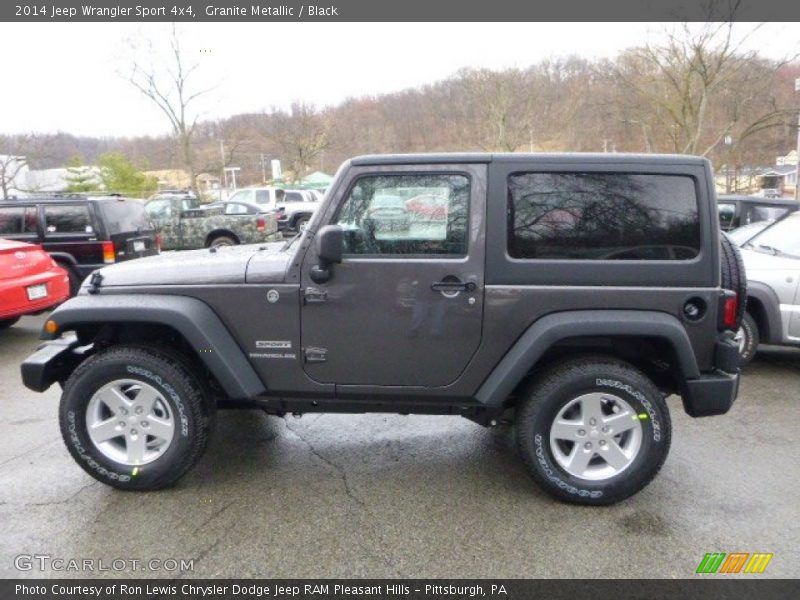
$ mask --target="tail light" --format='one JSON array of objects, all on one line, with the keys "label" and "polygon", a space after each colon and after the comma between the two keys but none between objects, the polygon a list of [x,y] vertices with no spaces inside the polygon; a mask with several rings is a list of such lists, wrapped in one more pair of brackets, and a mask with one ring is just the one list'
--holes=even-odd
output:
[{"label": "tail light", "polygon": [[160,233],[157,233],[155,237],[155,242],[158,252],[161,252],[162,248],[162,238]]},{"label": "tail light", "polygon": [[738,297],[736,293],[726,289],[720,298],[720,329],[725,329],[732,330],[736,328],[736,323],[738,308]]},{"label": "tail light", "polygon": [[724,308],[724,324],[726,328],[733,329],[736,323],[736,316],[738,304],[738,299],[734,294],[734,297],[726,298]]},{"label": "tail light", "polygon": [[258,217],[256,223],[256,227],[258,231],[265,231],[266,227],[266,220],[262,217]]},{"label": "tail light", "polygon": [[109,241],[102,242],[103,258],[104,263],[109,264],[114,263],[116,258],[116,253],[115,248],[113,242]]}]

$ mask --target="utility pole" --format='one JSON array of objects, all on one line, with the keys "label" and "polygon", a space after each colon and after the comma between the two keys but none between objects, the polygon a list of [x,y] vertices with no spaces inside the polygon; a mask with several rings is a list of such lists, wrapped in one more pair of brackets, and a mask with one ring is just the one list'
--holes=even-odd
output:
[{"label": "utility pole", "polygon": [[262,153],[259,155],[260,159],[260,164],[262,172],[262,184],[266,185],[267,181],[266,172],[266,155]]},{"label": "utility pole", "polygon": [[225,169],[225,155],[223,142],[221,139],[219,143],[220,144],[221,162],[224,184],[226,191],[228,187],[227,177],[227,173]]},{"label": "utility pole", "polygon": [[[797,143],[796,150],[797,154],[797,158],[795,174],[795,192],[794,196],[796,200],[800,201],[800,112],[798,112],[798,120]],[[800,78],[796,78],[795,83],[795,92],[800,92]]]}]

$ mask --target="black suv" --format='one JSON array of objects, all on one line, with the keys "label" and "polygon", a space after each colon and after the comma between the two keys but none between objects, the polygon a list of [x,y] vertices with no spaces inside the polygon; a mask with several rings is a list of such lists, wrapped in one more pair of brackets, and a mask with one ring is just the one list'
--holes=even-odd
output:
[{"label": "black suv", "polygon": [[140,202],[115,196],[98,197],[70,196],[33,197],[0,201],[0,237],[42,245],[54,260],[68,271],[72,293],[76,293],[82,280],[95,270],[109,264],[159,253],[159,242],[156,230]]},{"label": "black suv", "polygon": [[728,231],[751,223],[776,220],[800,208],[800,203],[792,199],[772,198],[742,195],[727,195],[723,194],[718,196],[718,210],[720,222],[720,226],[723,231]]},{"label": "black suv", "polygon": [[[273,414],[327,412],[380,412],[460,415],[487,427],[513,420],[520,452],[534,479],[555,497],[576,503],[611,504],[639,491],[656,475],[668,453],[672,431],[667,396],[681,396],[683,409],[693,417],[723,414],[730,408],[738,389],[738,349],[733,340],[745,303],[744,275],[737,249],[719,231],[712,173],[708,160],[689,156],[617,155],[432,154],[359,157],[345,163],[304,233],[289,242],[183,252],[104,268],[50,316],[42,336],[50,341],[21,365],[25,385],[40,392],[56,381],[64,385],[59,415],[64,441],[78,464],[99,481],[124,489],[155,489],[177,481],[196,461],[206,446],[216,408],[249,406]],[[404,227],[392,228],[397,216],[381,210],[388,197],[407,204]]]}]

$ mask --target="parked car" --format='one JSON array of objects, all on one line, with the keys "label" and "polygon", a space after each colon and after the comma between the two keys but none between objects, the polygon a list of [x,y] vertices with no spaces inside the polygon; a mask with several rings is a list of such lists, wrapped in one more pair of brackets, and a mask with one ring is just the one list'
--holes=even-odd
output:
[{"label": "parked car", "polygon": [[744,365],[752,359],[760,343],[791,346],[800,346],[800,248],[800,212],[795,212],[777,221],[744,243],[741,252],[747,274],[748,296],[746,311],[736,338]]},{"label": "parked car", "polygon": [[414,221],[420,221],[424,222],[433,221],[444,221],[447,217],[447,198],[437,194],[422,194],[405,201],[405,206]]},{"label": "parked car", "polygon": [[[700,157],[644,155],[433,154],[359,157],[342,165],[311,228],[289,243],[170,254],[103,268],[100,279],[52,313],[41,336],[48,342],[22,364],[23,382],[39,392],[56,382],[64,384],[59,414],[63,440],[78,465],[98,481],[127,490],[152,490],[174,483],[194,465],[207,445],[215,409],[247,405],[277,415],[323,412],[380,412],[460,415],[488,427],[505,418],[514,420],[517,445],[529,473],[543,489],[564,502],[610,505],[638,492],[654,478],[667,457],[672,435],[668,395],[683,396],[676,408],[696,417],[727,413],[739,390],[738,350],[733,340],[744,305],[743,273],[736,248],[706,216],[717,209],[710,163]],[[412,229],[406,236],[378,235],[366,224],[372,206],[402,207],[402,189],[443,190],[448,200],[447,227]],[[637,255],[635,249],[654,245],[689,249],[666,256]],[[597,243],[617,250],[617,259],[597,257]],[[573,220],[546,221],[545,214],[567,212]]]},{"label": "parked car", "polygon": [[767,220],[775,220],[790,212],[797,211],[800,205],[796,200],[742,195],[727,195],[723,194],[718,196],[718,210],[721,230],[728,231],[752,223]]},{"label": "parked car", "polygon": [[155,227],[147,215],[141,202],[116,196],[96,197],[71,195],[58,197],[30,197],[25,199],[0,201],[0,237],[41,245],[68,274],[72,293],[76,293],[82,280],[95,270],[109,264],[159,253],[159,242]]},{"label": "parked car", "polygon": [[756,235],[775,222],[776,221],[771,219],[769,220],[759,221],[748,224],[726,232],[728,236],[737,246],[741,247]]},{"label": "parked car", "polygon": [[366,211],[366,217],[365,221],[370,221],[376,232],[395,231],[407,231],[410,226],[410,219],[409,212],[401,196],[391,195],[381,195],[373,198]]},{"label": "parked car", "polygon": [[228,212],[233,211],[248,210],[243,203],[231,200],[211,205],[200,205],[196,199],[176,195],[163,197],[148,201],[145,205],[145,210],[160,232],[163,250],[182,250],[265,242],[275,240],[277,233],[277,225],[275,215],[270,213]]},{"label": "parked car", "polygon": [[69,278],[67,272],[58,266],[52,258],[39,246],[17,241],[0,239],[0,330],[8,328],[17,322],[22,315],[36,314],[59,304],[70,296]]},{"label": "parked car", "polygon": [[264,207],[268,210],[274,210],[276,214],[280,231],[302,231],[316,211],[320,204],[321,196],[316,190],[285,189],[270,186],[266,187],[247,188],[238,190],[229,197],[228,201],[240,201],[254,203]]}]

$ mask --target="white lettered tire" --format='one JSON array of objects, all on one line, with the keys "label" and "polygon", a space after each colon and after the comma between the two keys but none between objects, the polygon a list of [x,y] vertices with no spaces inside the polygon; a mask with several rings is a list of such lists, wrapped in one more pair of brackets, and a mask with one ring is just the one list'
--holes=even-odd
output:
[{"label": "white lettered tire", "polygon": [[560,500],[581,504],[604,505],[616,503],[643,489],[657,474],[668,454],[671,438],[671,424],[668,409],[660,391],[642,372],[631,365],[613,357],[588,356],[571,359],[548,369],[536,376],[524,393],[517,408],[515,426],[518,449],[532,477],[547,492]]},{"label": "white lettered tire", "polygon": [[187,359],[146,346],[125,346],[110,347],[87,359],[77,368],[66,382],[61,400],[59,413],[62,436],[72,457],[92,477],[113,487],[130,490],[154,490],[173,484],[195,464],[207,446],[214,410],[203,387],[195,375]]}]

